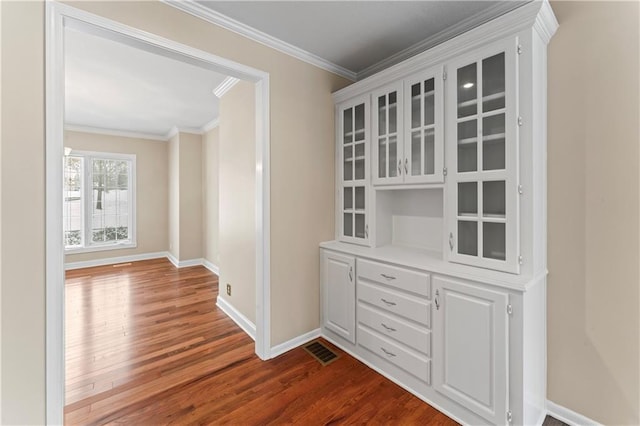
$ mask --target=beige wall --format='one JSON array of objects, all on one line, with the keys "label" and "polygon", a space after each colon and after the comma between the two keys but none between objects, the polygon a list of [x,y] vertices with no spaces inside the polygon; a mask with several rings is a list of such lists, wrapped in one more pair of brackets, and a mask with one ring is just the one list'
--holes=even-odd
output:
[{"label": "beige wall", "polygon": [[179,137],[179,202],[180,206],[179,221],[180,229],[179,260],[182,261],[202,258],[202,187],[203,183],[202,170],[202,139],[201,135],[180,132]]},{"label": "beige wall", "polygon": [[45,228],[44,114],[44,7],[42,3],[20,2],[0,2],[2,20],[0,25],[1,37],[2,95],[1,162],[0,166],[2,207],[1,276],[2,374],[2,415],[1,424],[44,424],[45,407]]},{"label": "beige wall", "polygon": [[[256,269],[255,167],[255,91],[254,84],[240,81],[220,99],[219,152],[219,202],[220,296],[255,324],[256,304]],[[232,293],[229,297],[225,291],[227,283],[232,285]]]},{"label": "beige wall", "polygon": [[169,154],[167,159],[169,180],[169,251],[177,261],[184,261],[202,258],[202,231],[202,198],[203,194],[202,159],[202,135],[180,132],[169,139]]},{"label": "beige wall", "polygon": [[218,267],[220,261],[219,242],[219,175],[218,171],[219,167],[219,126],[205,133],[202,140],[203,146],[202,164],[203,184],[203,216],[202,220],[203,226],[203,258]]},{"label": "beige wall", "polygon": [[640,424],[639,317],[640,300],[639,247],[639,81],[639,2],[553,2],[552,6],[560,24],[559,30],[551,41],[548,52],[548,260],[548,399],[605,424]]},{"label": "beige wall", "polygon": [[276,201],[271,206],[271,307],[272,316],[271,333],[272,346],[319,327],[319,256],[318,243],[334,238],[334,184],[332,178],[334,170],[334,123],[332,93],[348,84],[347,80],[201,20],[159,2],[71,2],[74,6],[232,60],[268,72],[270,77],[271,171],[271,193]]},{"label": "beige wall", "polygon": [[168,146],[166,142],[144,139],[65,131],[65,146],[70,147],[75,150],[130,154],[136,154],[136,228],[137,248],[121,249],[69,255],[65,256],[65,262],[87,261],[106,258],[167,251],[168,237],[168,214],[167,210],[168,196],[168,174],[167,170]]},{"label": "beige wall", "polygon": [[179,163],[179,132],[168,140],[168,152],[167,165],[168,173],[168,252],[178,261],[180,257],[180,203],[179,172],[180,168]]}]

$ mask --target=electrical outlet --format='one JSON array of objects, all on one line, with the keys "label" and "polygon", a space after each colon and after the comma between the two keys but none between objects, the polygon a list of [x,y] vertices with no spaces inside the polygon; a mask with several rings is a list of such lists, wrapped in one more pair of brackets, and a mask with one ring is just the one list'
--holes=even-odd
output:
[{"label": "electrical outlet", "polygon": [[228,282],[226,285],[226,292],[228,296],[231,296],[231,286]]}]

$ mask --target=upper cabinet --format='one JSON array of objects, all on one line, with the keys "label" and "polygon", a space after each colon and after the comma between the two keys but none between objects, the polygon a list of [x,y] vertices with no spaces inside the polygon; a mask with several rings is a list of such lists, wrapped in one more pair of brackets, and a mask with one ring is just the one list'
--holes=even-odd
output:
[{"label": "upper cabinet", "polygon": [[404,126],[406,134],[405,143],[405,183],[442,183],[444,179],[443,172],[444,152],[443,111],[444,113],[443,75],[441,67],[416,74],[404,80],[405,93],[405,121]]},{"label": "upper cabinet", "polygon": [[510,39],[460,58],[448,65],[450,77],[447,83],[447,152],[449,177],[447,182],[448,204],[448,250],[450,261],[509,272],[519,272],[518,233],[518,129],[516,77],[517,69],[516,59],[517,51],[516,40]]},{"label": "upper cabinet", "polygon": [[427,250],[430,260],[449,262],[456,271],[460,264],[476,268],[467,271],[484,276],[498,272],[536,276],[546,270],[546,244],[541,236],[546,230],[546,47],[558,24],[547,1],[527,3],[507,14],[334,93],[337,106],[339,172],[337,208],[338,239],[378,247],[391,245],[410,250]]},{"label": "upper cabinet", "polygon": [[369,239],[368,221],[369,201],[368,191],[369,185],[369,110],[368,95],[353,100],[340,105],[336,108],[338,127],[338,163],[339,177],[338,198],[340,207],[338,216],[339,230],[339,240],[363,244],[367,244]]},{"label": "upper cabinet", "polygon": [[403,183],[403,169],[406,164],[405,159],[402,127],[402,80],[376,91],[372,95],[372,100],[374,111],[372,119],[374,137],[372,161],[373,179],[373,184],[392,184]]},{"label": "upper cabinet", "polygon": [[443,147],[443,76],[441,68],[427,70],[374,91],[371,96],[374,111],[372,115],[372,127],[374,135],[372,161],[373,185],[386,185],[412,183],[443,183],[443,162],[444,158]]}]

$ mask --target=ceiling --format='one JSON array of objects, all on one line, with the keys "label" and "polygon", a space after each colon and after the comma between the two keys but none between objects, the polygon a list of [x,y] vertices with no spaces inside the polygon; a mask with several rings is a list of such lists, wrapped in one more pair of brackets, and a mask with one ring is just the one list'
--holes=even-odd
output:
[{"label": "ceiling", "polygon": [[525,1],[448,1],[196,1],[198,5],[301,49],[349,71],[359,79],[403,60],[505,13],[525,3]]},{"label": "ceiling", "polygon": [[[197,15],[217,24],[355,80],[366,77],[505,13],[527,2],[524,1],[225,1],[163,0],[171,5]],[[198,131],[218,116],[218,99],[211,93],[227,76],[69,26],[65,31],[65,124],[69,127],[85,127],[143,134],[162,139],[175,127],[187,131]]]},{"label": "ceiling", "polygon": [[187,131],[197,131],[218,116],[219,102],[212,92],[227,76],[94,35],[67,27],[65,31],[65,126],[87,127],[145,134],[151,136],[165,137],[174,126]]}]

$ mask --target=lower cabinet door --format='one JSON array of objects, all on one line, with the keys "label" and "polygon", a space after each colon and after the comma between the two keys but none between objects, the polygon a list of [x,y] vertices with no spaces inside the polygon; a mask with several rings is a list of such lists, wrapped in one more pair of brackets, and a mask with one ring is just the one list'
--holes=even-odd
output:
[{"label": "lower cabinet door", "polygon": [[321,254],[321,281],[323,289],[322,298],[322,317],[323,327],[339,335],[352,343],[355,343],[356,321],[355,313],[356,309],[355,296],[355,258],[353,257],[323,250]]},{"label": "lower cabinet door", "polygon": [[435,276],[433,283],[434,299],[433,332],[433,383],[436,390],[487,420],[493,424],[506,424],[508,405],[508,293],[490,290],[464,281]]}]

